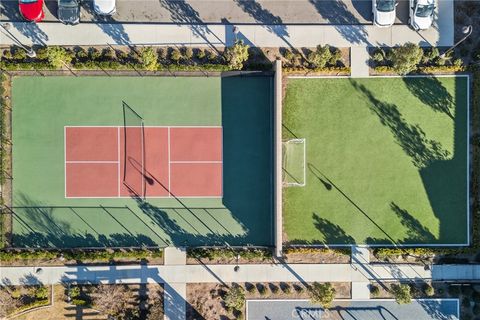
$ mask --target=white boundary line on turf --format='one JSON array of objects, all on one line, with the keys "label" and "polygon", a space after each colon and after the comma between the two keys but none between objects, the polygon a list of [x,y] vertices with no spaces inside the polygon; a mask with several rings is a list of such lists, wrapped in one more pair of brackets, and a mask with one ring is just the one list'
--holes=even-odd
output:
[{"label": "white boundary line on turf", "polygon": [[[471,230],[470,221],[471,217],[470,196],[470,125],[470,110],[471,106],[470,101],[470,74],[451,74],[427,75],[407,75],[403,76],[397,75],[374,75],[366,77],[353,78],[350,76],[287,76],[287,79],[358,79],[370,79],[393,78],[467,78],[467,92],[466,96],[467,114],[467,152],[467,200],[467,243],[443,244],[439,243],[431,244],[369,244],[362,243],[350,244],[322,244],[322,243],[306,245],[306,244],[290,245],[293,247],[299,247],[303,246],[308,247],[352,247],[356,246],[379,247],[396,247],[400,248],[405,247],[454,247],[469,246],[471,243]],[[288,243],[283,243],[283,245],[288,245]]]}]

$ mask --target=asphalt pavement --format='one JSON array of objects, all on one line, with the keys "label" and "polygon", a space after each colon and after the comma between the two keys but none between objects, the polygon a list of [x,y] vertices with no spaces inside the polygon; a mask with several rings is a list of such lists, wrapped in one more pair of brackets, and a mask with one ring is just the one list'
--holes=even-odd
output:
[{"label": "asphalt pavement", "polygon": [[[272,25],[285,24],[325,24],[346,25],[371,24],[372,14],[372,1],[366,0],[245,0],[117,0],[117,13],[111,18],[97,16],[93,10],[93,0],[83,0],[81,6],[81,22],[136,23],[210,24],[268,24]],[[18,0],[1,0],[0,5],[0,20],[16,22],[23,21],[18,9]],[[58,22],[57,15],[57,0],[45,0],[45,22]],[[397,9],[397,24],[408,24],[408,1],[400,0]]]}]

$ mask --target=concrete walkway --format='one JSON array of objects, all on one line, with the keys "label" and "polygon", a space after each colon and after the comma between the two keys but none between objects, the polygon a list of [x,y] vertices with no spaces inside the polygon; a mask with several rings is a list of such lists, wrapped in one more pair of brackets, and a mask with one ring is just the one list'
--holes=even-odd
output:
[{"label": "concrete walkway", "polygon": [[369,76],[369,58],[370,60],[369,54],[368,47],[365,46],[361,47],[356,46],[351,48],[350,58],[351,68],[351,78],[363,78]]},{"label": "concrete walkway", "polygon": [[[253,264],[249,265],[241,265],[238,271],[234,272],[234,265],[138,265],[116,266],[112,265],[98,266],[86,266],[82,265],[74,266],[43,267],[39,273],[35,267],[0,267],[0,281],[14,285],[25,284],[34,284],[40,282],[44,284],[53,284],[65,281],[100,283],[203,283],[218,282],[222,283],[237,282],[311,282],[315,281],[324,282],[364,282],[372,280],[406,280],[418,278],[427,279],[432,278],[432,272],[419,265],[403,265],[377,264],[357,266],[348,264]],[[452,270],[441,273],[453,277],[457,274],[463,274],[462,267],[456,271]],[[480,264],[478,270],[478,278],[480,281]]]},{"label": "concrete walkway", "polygon": [[[186,281],[177,282],[165,283],[164,288],[164,320],[182,320],[186,319],[186,303],[187,299],[186,294]],[[186,266],[186,248],[168,247],[164,249],[164,264],[167,266]]]},{"label": "concrete walkway", "polygon": [[[50,45],[103,45],[107,44],[124,45],[132,44],[147,45],[220,46],[230,45],[236,40],[231,24],[221,25],[196,24],[186,25],[162,24],[110,24],[106,23],[96,24],[92,23],[67,26],[56,23],[41,23],[37,24],[17,22],[13,24],[8,33],[1,29],[0,38],[0,44],[14,44],[18,40],[25,44]],[[418,43],[423,46],[449,46],[453,44],[453,2],[449,0],[439,2],[439,13],[437,25],[425,31],[417,32],[411,29],[406,25],[398,25],[385,29],[369,25],[242,25],[238,26],[238,38],[244,40],[248,45],[260,47],[313,47],[319,44],[328,44],[338,47],[363,46],[392,46],[410,42]]]},{"label": "concrete walkway", "polygon": [[[370,252],[367,246],[353,246],[351,254],[352,268],[356,270],[362,270],[363,267],[367,270],[370,261]],[[362,300],[366,299],[370,299],[370,281],[366,275],[364,280],[360,281],[356,281],[352,282],[351,287],[351,295],[352,299]],[[367,74],[362,76],[368,76],[368,72]],[[353,71],[352,76],[353,78]]]}]

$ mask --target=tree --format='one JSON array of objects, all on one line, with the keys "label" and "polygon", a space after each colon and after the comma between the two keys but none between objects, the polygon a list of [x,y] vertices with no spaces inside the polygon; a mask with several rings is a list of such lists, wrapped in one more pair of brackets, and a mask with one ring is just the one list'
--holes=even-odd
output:
[{"label": "tree", "polygon": [[329,308],[335,296],[336,292],[331,283],[322,283],[314,282],[310,289],[309,288],[310,299],[313,304],[318,304],[325,308]]},{"label": "tree", "polygon": [[130,302],[134,299],[134,295],[132,291],[122,285],[99,285],[92,294],[92,300],[94,308],[108,316],[114,317],[119,320],[121,319],[125,319],[134,312],[131,307]]},{"label": "tree", "polygon": [[228,310],[242,310],[244,306],[245,302],[245,296],[244,289],[241,287],[237,285],[233,285],[225,295],[224,299],[225,305],[226,306]]},{"label": "tree", "polygon": [[158,54],[155,49],[151,47],[147,47],[142,49],[140,53],[140,57],[141,63],[144,69],[151,71],[157,70],[158,68]]},{"label": "tree", "polygon": [[241,70],[243,67],[243,63],[248,60],[249,55],[248,51],[249,47],[248,45],[244,44],[243,40],[237,40],[234,45],[225,49],[224,57],[228,63],[229,67],[235,70]]},{"label": "tree", "polygon": [[407,284],[402,284],[398,285],[394,283],[391,287],[393,295],[394,295],[395,299],[398,304],[406,304],[410,303],[412,298],[411,295],[411,287]]},{"label": "tree", "polygon": [[329,45],[325,45],[325,46],[318,45],[315,51],[310,52],[309,56],[308,54],[308,59],[310,63],[319,68],[324,68],[327,64],[332,58],[332,53]]},{"label": "tree", "polygon": [[47,47],[47,59],[50,65],[54,68],[58,69],[62,67],[64,65],[69,65],[72,59],[72,55],[65,48],[57,46]]},{"label": "tree", "polygon": [[423,55],[423,50],[416,44],[411,43],[407,43],[402,46],[397,47],[392,49],[391,54],[391,58],[394,70],[400,75],[404,75],[416,70],[418,65],[422,59]]},{"label": "tree", "polygon": [[435,293],[435,291],[431,284],[425,283],[423,289],[424,293],[429,297],[433,296]]}]

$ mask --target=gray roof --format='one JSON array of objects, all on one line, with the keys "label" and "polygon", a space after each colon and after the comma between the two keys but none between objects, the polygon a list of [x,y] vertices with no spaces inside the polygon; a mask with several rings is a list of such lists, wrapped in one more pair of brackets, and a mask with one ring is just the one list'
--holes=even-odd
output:
[{"label": "gray roof", "polygon": [[458,299],[426,299],[412,300],[411,304],[400,305],[392,300],[372,300],[361,301],[343,300],[334,301],[331,308],[326,310],[305,300],[247,300],[247,319],[251,320],[368,320],[459,320],[459,304]]}]

